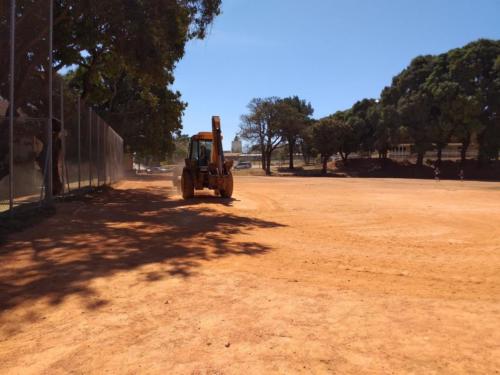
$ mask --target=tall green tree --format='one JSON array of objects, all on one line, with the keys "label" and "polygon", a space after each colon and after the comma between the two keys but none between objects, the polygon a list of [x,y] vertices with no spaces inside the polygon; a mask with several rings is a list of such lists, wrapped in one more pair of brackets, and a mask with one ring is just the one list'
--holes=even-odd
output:
[{"label": "tall green tree", "polygon": [[392,85],[383,89],[381,97],[383,106],[394,106],[397,110],[402,123],[411,137],[414,143],[415,150],[417,154],[417,165],[422,167],[425,154],[427,151],[432,149],[432,127],[435,120],[432,110],[432,97],[421,89],[432,72],[435,64],[435,56],[420,56],[412,60],[408,67],[395,77],[393,78]]},{"label": "tall green tree", "polygon": [[72,1],[55,1],[55,69],[69,65],[77,65],[82,71],[82,95],[84,99],[90,94],[104,73],[110,81],[121,79],[123,74],[136,78],[144,89],[153,86],[165,86],[173,82],[173,70],[177,62],[183,57],[185,45],[190,39],[204,37],[208,26],[219,13],[220,0],[153,0],[124,2],[116,0],[102,2]]},{"label": "tall green tree", "polygon": [[303,159],[305,164],[311,164],[311,159],[317,157],[318,153],[314,145],[314,128],[317,122],[316,120],[310,120],[310,124],[304,128],[302,130],[298,139],[298,144],[302,153]]},{"label": "tall green tree", "polygon": [[356,102],[348,112],[346,112],[347,116],[347,121],[352,128],[359,142],[359,149],[365,151],[370,152],[374,147],[376,127],[377,129],[378,116],[375,115],[374,108],[377,107],[377,100],[373,99],[363,99],[363,100]]},{"label": "tall green tree", "polygon": [[352,117],[352,113],[351,109],[346,111],[339,111],[331,116],[335,121],[332,124],[334,128],[336,136],[336,143],[338,147],[338,151],[343,161],[347,162],[350,154],[359,150],[360,148],[360,133],[356,126],[357,125],[355,121],[349,121]]},{"label": "tall green tree", "polygon": [[478,133],[479,127],[475,125],[479,124],[480,104],[477,98],[466,94],[464,89],[459,82],[455,81],[450,73],[450,54],[446,53],[436,56],[433,71],[427,79],[422,88],[431,99],[431,107],[432,123],[431,136],[437,152],[437,164],[440,165],[442,158],[442,151],[453,138],[461,140],[462,144],[461,163],[464,163],[467,149],[471,141],[472,131]]},{"label": "tall green tree", "polygon": [[339,121],[332,117],[326,117],[316,122],[312,130],[313,142],[315,148],[321,156],[322,168],[322,174],[327,174],[327,164],[331,156],[338,152],[340,147],[338,133]]},{"label": "tall green tree", "polygon": [[[208,27],[220,11],[220,0],[172,0],[120,1],[116,0],[96,2],[68,0],[54,0],[54,63],[52,67],[47,66],[48,7],[47,2],[30,0],[18,0],[16,11],[17,40],[16,51],[15,102],[19,111],[33,117],[47,117],[47,97],[48,85],[46,72],[50,69],[57,71],[63,67],[76,66],[75,83],[82,96],[88,103],[96,106],[100,115],[107,119],[114,128],[123,123],[123,116],[116,116],[116,110],[109,117],[104,111],[114,107],[117,96],[122,95],[137,98],[132,105],[137,109],[147,101],[148,112],[143,115],[151,121],[143,121],[140,126],[152,128],[140,134],[135,133],[125,141],[132,145],[146,138],[153,142],[147,147],[157,151],[161,147],[156,140],[158,136],[171,137],[171,133],[181,125],[179,121],[170,121],[174,118],[180,119],[179,113],[185,105],[179,99],[178,93],[171,93],[167,88],[173,81],[175,64],[183,57],[185,44],[191,39],[204,38]],[[0,53],[0,96],[8,98],[9,53]],[[8,2],[3,2],[0,14],[0,51],[8,51],[8,13],[4,6]],[[45,145],[46,141],[42,127],[33,130],[33,135]],[[168,123],[161,124],[159,118],[170,110]],[[0,161],[5,159],[6,149],[0,143]],[[9,171],[0,163],[0,179]],[[0,134],[6,125],[2,123]],[[127,106],[121,105],[118,112]]]},{"label": "tall green tree", "polygon": [[282,105],[278,107],[280,118],[280,126],[283,136],[287,143],[288,147],[289,165],[289,169],[294,169],[294,154],[297,143],[303,133],[305,128],[311,124],[311,117],[314,111],[312,105],[305,100],[301,99],[297,96],[293,96],[282,99]]},{"label": "tall green tree", "polygon": [[374,136],[374,141],[373,146],[378,152],[379,158],[384,160],[387,159],[388,150],[396,143],[399,138],[399,134],[398,130],[399,120],[398,112],[393,105],[384,106],[379,102],[378,104],[370,109],[369,116],[376,125]]},{"label": "tall green tree", "polygon": [[261,114],[261,108],[263,105],[263,99],[259,98],[253,98],[247,106],[249,113],[241,116],[240,129],[240,137],[248,141],[252,144],[252,149],[256,148],[260,151],[261,157],[261,167],[265,172],[266,168],[266,148],[265,146],[267,130],[267,124]]},{"label": "tall green tree", "polygon": [[[477,132],[477,138],[479,145],[479,160],[484,161],[497,158],[500,150],[500,41],[481,39],[465,46],[448,52],[450,79],[459,85],[464,99],[472,106],[467,112],[466,121],[460,125],[462,134],[465,135],[465,144],[469,134]],[[479,114],[477,117],[475,106],[479,106]]]}]

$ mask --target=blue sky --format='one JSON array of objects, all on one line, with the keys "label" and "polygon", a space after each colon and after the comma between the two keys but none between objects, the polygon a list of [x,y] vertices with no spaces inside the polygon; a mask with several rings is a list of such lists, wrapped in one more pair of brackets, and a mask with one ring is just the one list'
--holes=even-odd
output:
[{"label": "blue sky", "polygon": [[211,115],[220,115],[224,134],[224,148],[230,148],[230,142],[238,130],[240,115],[246,112],[246,106],[253,97],[285,96],[296,95],[311,102],[315,110],[314,117],[319,118],[341,109],[348,108],[359,99],[379,96],[381,89],[417,55],[441,53],[480,38],[500,39],[500,0],[253,0],[223,0],[222,13],[215,21],[206,39],[189,43],[184,57],[177,67],[174,88],[180,91],[189,105],[183,119],[184,133],[191,134],[210,128]]}]

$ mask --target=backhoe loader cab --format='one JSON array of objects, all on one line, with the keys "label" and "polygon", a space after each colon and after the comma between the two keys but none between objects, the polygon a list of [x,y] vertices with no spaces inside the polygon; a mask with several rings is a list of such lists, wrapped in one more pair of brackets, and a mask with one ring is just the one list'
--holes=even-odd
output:
[{"label": "backhoe loader cab", "polygon": [[181,188],[183,199],[193,198],[195,190],[201,190],[205,188],[214,190],[215,194],[227,198],[232,196],[233,188],[233,177],[231,171],[233,161],[225,161],[222,146],[222,137],[220,125],[220,118],[217,116],[212,116],[212,132],[201,132],[193,136],[190,141],[188,156],[185,160],[185,165],[182,172],[181,181]]}]

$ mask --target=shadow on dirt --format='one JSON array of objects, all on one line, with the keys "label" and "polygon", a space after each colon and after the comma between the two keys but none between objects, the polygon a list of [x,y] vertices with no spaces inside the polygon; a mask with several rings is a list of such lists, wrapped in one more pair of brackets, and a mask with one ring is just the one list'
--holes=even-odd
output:
[{"label": "shadow on dirt", "polygon": [[[66,297],[76,294],[89,301],[98,297],[89,284],[95,278],[104,277],[150,264],[161,262],[163,271],[148,275],[145,282],[153,282],[168,277],[190,277],[203,262],[230,256],[255,256],[264,254],[272,249],[260,243],[235,239],[235,235],[247,233],[259,228],[277,228],[282,224],[241,216],[215,209],[215,205],[230,206],[233,200],[209,196],[204,196],[186,201],[171,198],[173,191],[168,189],[145,189],[123,190],[105,189],[89,198],[57,205],[57,214],[45,219],[23,232],[12,235],[0,250],[0,263],[10,265],[0,270],[0,313],[19,304],[47,298],[51,304],[60,304]],[[88,309],[96,309],[106,304],[105,299],[86,304]]]}]

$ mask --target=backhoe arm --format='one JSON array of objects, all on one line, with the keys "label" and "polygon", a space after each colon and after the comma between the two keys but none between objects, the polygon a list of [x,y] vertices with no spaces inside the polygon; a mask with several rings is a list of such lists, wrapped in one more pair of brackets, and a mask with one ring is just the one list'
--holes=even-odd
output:
[{"label": "backhoe arm", "polygon": [[218,176],[222,176],[224,173],[224,157],[222,145],[222,138],[220,122],[220,116],[212,116],[212,126],[213,144],[212,149],[213,147],[212,158],[213,158],[212,162],[216,164]]}]

